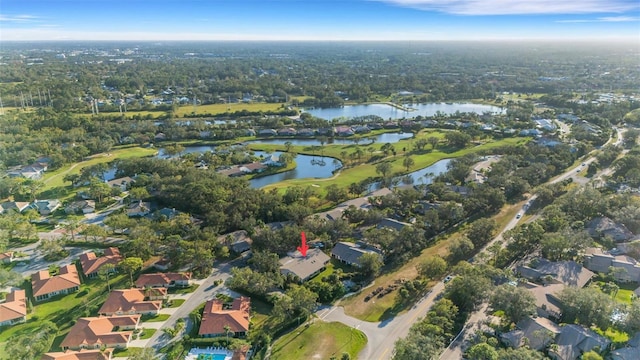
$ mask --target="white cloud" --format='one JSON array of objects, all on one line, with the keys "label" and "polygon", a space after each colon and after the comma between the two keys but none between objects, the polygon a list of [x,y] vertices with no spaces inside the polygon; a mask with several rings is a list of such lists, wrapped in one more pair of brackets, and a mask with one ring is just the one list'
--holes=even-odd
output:
[{"label": "white cloud", "polygon": [[24,14],[20,15],[6,15],[0,14],[0,20],[1,22],[22,23],[30,23],[37,22],[39,21],[39,17],[31,15]]},{"label": "white cloud", "polygon": [[622,16],[617,16],[615,17],[602,17],[594,19],[581,19],[559,20],[555,22],[562,23],[583,23],[606,22],[640,22],[640,17]]},{"label": "white cloud", "polygon": [[520,14],[524,15],[531,14],[577,14],[600,13],[618,13],[640,8],[639,2],[632,0],[515,0],[372,0],[400,6],[424,10],[428,10],[461,15],[513,15]]}]

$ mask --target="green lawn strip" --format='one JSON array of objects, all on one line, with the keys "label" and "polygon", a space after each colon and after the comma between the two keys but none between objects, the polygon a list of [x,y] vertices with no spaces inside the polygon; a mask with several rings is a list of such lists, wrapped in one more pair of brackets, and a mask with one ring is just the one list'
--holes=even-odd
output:
[{"label": "green lawn strip", "polygon": [[261,329],[266,323],[269,320],[273,306],[270,304],[261,300],[252,297],[251,302],[251,331],[255,331]]},{"label": "green lawn strip", "polygon": [[170,314],[145,315],[147,314],[143,315],[142,314],[141,322],[163,322],[170,318]]},{"label": "green lawn strip", "polygon": [[157,329],[148,328],[144,328],[142,332],[139,335],[138,339],[142,340],[151,338],[157,330]]},{"label": "green lawn strip", "polygon": [[95,155],[88,159],[71,165],[68,165],[54,171],[45,173],[45,175],[42,180],[45,184],[43,191],[58,187],[63,187],[68,184],[63,180],[66,174],[79,174],[82,168],[100,163],[108,163],[118,159],[122,159],[149,156],[154,154],[158,151],[153,148],[131,147],[115,149],[106,154],[101,154]]},{"label": "green lawn strip", "polygon": [[199,286],[198,284],[192,284],[188,287],[182,288],[173,287],[175,288],[169,288],[168,291],[169,294],[187,294],[195,291]]},{"label": "green lawn strip", "polygon": [[[214,115],[227,113],[227,112],[231,113],[245,110],[251,112],[258,112],[262,111],[266,112],[271,111],[285,110],[283,103],[231,103],[227,104],[214,104],[200,105],[195,108],[195,114],[209,114]],[[191,105],[180,106],[175,112],[176,117],[183,117],[186,115],[191,115],[194,111],[194,107]]]},{"label": "green lawn strip", "polygon": [[182,305],[185,301],[185,299],[174,299],[172,300],[171,301],[171,306],[170,304],[169,308],[176,308]]},{"label": "green lawn strip", "polygon": [[128,348],[120,349],[115,349],[113,353],[113,357],[125,358],[129,358],[132,354],[131,352],[135,349],[142,349],[144,348],[129,347]]},{"label": "green lawn strip", "polygon": [[333,356],[340,358],[342,353],[349,353],[352,359],[356,359],[358,354],[364,347],[367,341],[365,334],[360,331],[337,322],[328,323],[317,321],[309,325],[303,325],[288,333],[275,341],[273,345],[271,359],[276,360],[321,359],[327,359]]},{"label": "green lawn strip", "polygon": [[[133,119],[135,116],[139,119],[156,119],[163,116],[167,115],[167,111],[159,111],[161,110],[153,111],[141,110],[139,111],[128,111],[122,114],[118,111],[110,112],[100,112],[99,115],[101,118],[118,119],[122,117],[126,119]],[[92,117],[92,113],[74,113],[73,116],[77,118],[84,117]]]}]

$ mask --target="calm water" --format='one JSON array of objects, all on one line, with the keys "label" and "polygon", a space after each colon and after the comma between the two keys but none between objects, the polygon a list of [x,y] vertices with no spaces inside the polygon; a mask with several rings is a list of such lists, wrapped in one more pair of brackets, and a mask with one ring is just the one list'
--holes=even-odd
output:
[{"label": "calm water", "polygon": [[[264,139],[247,141],[248,143],[261,144],[268,144],[283,145],[287,142],[291,142],[292,145],[309,146],[320,146],[322,145],[318,139],[311,138],[307,139]],[[362,138],[359,143],[361,145],[368,144],[373,142],[380,143],[396,143],[401,140],[410,138],[414,135],[411,133],[386,133],[375,136],[369,137],[366,139]],[[335,138],[333,142],[324,144],[349,145],[356,143],[352,140],[354,139]],[[362,136],[366,137],[368,135],[364,134]]]},{"label": "calm water", "polygon": [[[282,181],[291,179],[314,178],[327,178],[333,176],[333,171],[343,166],[340,161],[334,162],[335,159],[327,157],[303,155],[297,155],[295,159],[297,166],[295,169],[285,172],[262,177],[253,179],[249,181],[252,188],[259,188]],[[257,151],[254,153],[258,156],[262,155],[266,157],[267,153],[261,151]],[[318,164],[318,161],[323,161],[324,165]],[[280,154],[276,152],[275,154]]]},{"label": "calm water", "polygon": [[376,115],[381,117],[386,120],[389,119],[412,118],[419,115],[426,116],[433,116],[439,111],[448,115],[458,112],[474,112],[480,114],[485,112],[496,113],[504,113],[505,110],[499,107],[487,105],[468,103],[430,103],[426,104],[414,104],[404,105],[405,107],[415,109],[414,111],[405,111],[386,104],[351,105],[338,108],[330,108],[306,110],[305,111],[317,117],[329,120],[341,117],[350,118],[369,115]]},{"label": "calm water", "polygon": [[[201,145],[203,146],[192,146],[184,147],[184,149],[181,154],[183,155],[189,153],[203,153],[209,151],[215,151],[215,146],[205,145]],[[157,157],[166,159],[172,157],[170,156],[165,154],[164,149],[165,148],[160,148],[162,149],[159,149]]]},{"label": "calm water", "polygon": [[[391,188],[399,186],[406,185],[404,181],[406,177],[410,177],[412,180],[411,184],[416,185],[424,184],[427,185],[433,183],[433,178],[447,171],[447,166],[452,159],[443,159],[428,167],[415,171],[403,176],[393,178]],[[377,182],[369,185],[369,191],[377,190],[382,187],[382,182]]]}]

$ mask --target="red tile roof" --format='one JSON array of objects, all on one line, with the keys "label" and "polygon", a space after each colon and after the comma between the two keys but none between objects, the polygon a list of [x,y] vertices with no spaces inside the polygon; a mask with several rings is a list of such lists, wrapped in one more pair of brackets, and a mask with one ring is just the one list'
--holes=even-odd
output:
[{"label": "red tile roof", "polygon": [[135,283],[136,287],[143,288],[149,286],[149,287],[160,286],[168,286],[173,281],[188,281],[192,278],[190,273],[153,273],[151,274],[143,274],[137,279]]},{"label": "red tile roof", "polygon": [[45,353],[41,358],[41,360],[111,360],[112,349],[99,350],[99,349],[90,350],[84,349],[83,350],[77,351],[55,352]]},{"label": "red tile roof", "polygon": [[118,248],[111,247],[104,250],[104,256],[100,257],[96,257],[95,253],[91,252],[85,253],[80,255],[80,260],[83,273],[87,275],[97,272],[100,268],[106,264],[111,264],[116,265],[123,259],[119,252]]},{"label": "red tile roof", "polygon": [[223,304],[221,301],[216,299],[208,301],[205,306],[199,331],[199,335],[218,334],[225,334],[225,326],[229,327],[231,332],[247,332],[249,329],[249,321],[250,299],[246,297],[242,297],[238,299],[235,299],[231,309],[227,310],[222,310]]},{"label": "red tile roof", "polygon": [[51,277],[48,270],[42,270],[32,275],[32,284],[33,296],[36,297],[59,291],[73,288],[78,286],[81,284],[75,264],[69,264],[60,268],[59,275]]},{"label": "red tile roof", "polygon": [[140,319],[140,315],[128,315],[124,316],[98,317],[79,318],[60,345],[63,348],[74,348],[102,346],[111,346],[115,344],[124,344],[128,343],[133,333],[132,331],[113,331],[115,327],[123,327],[132,328],[136,327]]},{"label": "red tile roof", "polygon": [[0,323],[7,321],[18,319],[23,317],[27,315],[26,301],[26,297],[25,290],[14,290],[6,296],[6,300],[4,303],[0,303]]},{"label": "red tile roof", "polygon": [[127,314],[131,312],[138,313],[157,312],[162,306],[162,301],[145,301],[145,290],[137,289],[127,289],[125,290],[114,290],[110,293],[108,298],[100,309],[98,313],[109,315],[119,313]]}]

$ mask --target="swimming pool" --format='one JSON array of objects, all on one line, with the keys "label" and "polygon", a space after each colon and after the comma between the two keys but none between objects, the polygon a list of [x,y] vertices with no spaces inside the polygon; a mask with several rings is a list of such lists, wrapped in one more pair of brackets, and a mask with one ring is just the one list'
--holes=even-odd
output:
[{"label": "swimming pool", "polygon": [[227,356],[224,354],[199,354],[197,360],[225,360]]},{"label": "swimming pool", "polygon": [[231,360],[233,353],[223,348],[208,348],[204,349],[194,348],[193,347],[185,358],[185,360]]}]

